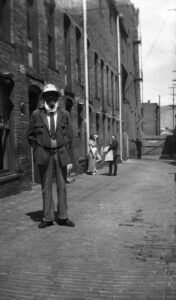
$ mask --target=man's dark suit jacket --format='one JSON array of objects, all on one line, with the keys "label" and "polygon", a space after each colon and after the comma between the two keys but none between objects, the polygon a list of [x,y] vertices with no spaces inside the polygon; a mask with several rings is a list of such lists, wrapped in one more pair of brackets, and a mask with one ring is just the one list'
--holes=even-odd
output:
[{"label": "man's dark suit jacket", "polygon": [[[34,161],[39,165],[47,165],[49,161],[51,144],[51,140],[46,111],[44,107],[35,110],[32,114],[30,119],[28,131],[27,136],[29,143],[33,149]],[[73,133],[70,122],[69,113],[65,110],[61,108],[57,108],[57,113],[56,138],[57,144],[57,150],[59,159],[62,166],[65,166],[70,163],[70,157],[69,153],[71,146],[73,135]]]},{"label": "man's dark suit jacket", "polygon": [[112,150],[113,152],[113,159],[115,160],[117,158],[118,154],[118,140],[116,139],[115,138],[112,142],[112,143],[109,148],[108,151]]}]

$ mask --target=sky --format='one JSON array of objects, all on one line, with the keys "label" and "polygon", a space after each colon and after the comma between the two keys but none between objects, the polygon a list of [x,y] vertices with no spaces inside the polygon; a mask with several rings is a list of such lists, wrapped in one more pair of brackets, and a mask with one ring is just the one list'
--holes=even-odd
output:
[{"label": "sky", "polygon": [[140,28],[142,40],[141,53],[141,63],[143,71],[142,97],[143,102],[148,102],[148,100],[153,103],[159,103],[159,97],[161,105],[168,105],[173,104],[173,88],[169,88],[175,84],[175,95],[176,93],[176,76],[176,0],[131,0],[135,7],[135,8],[139,8],[140,14],[139,13],[140,21]]}]

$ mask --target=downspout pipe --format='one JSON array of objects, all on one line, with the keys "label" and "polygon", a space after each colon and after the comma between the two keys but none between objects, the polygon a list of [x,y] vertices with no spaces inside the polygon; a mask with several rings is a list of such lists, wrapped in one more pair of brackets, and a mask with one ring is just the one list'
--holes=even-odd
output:
[{"label": "downspout pipe", "polygon": [[118,82],[119,100],[119,126],[120,144],[120,159],[122,162],[123,158],[123,140],[122,123],[122,82],[121,65],[121,47],[120,38],[121,40],[120,33],[120,16],[118,13],[117,17],[116,22],[117,20],[117,51],[118,69]]}]

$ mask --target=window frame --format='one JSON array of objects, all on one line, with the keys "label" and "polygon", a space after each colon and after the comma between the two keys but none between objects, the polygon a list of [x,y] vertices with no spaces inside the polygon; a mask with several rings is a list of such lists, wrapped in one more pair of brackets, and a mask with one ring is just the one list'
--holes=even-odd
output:
[{"label": "window frame", "polygon": [[[0,140],[1,144],[0,147],[1,147],[0,151],[2,151],[1,155],[0,168],[0,176],[5,174],[9,174],[13,172],[14,168],[13,153],[13,145],[12,141],[13,129],[12,119],[13,113],[13,105],[9,97],[14,84],[13,80],[10,78],[3,77],[1,73],[0,75],[0,116],[0,136],[1,134]],[[4,145],[3,142],[5,139],[5,149],[6,149],[3,153],[3,149]],[[5,155],[2,154],[5,153]]]}]

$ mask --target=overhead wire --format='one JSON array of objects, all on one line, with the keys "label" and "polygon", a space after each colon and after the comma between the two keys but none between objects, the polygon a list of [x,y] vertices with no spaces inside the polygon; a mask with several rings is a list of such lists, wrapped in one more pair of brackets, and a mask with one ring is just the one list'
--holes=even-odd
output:
[{"label": "overhead wire", "polygon": [[165,25],[166,25],[166,21],[164,20],[161,25],[159,29],[158,33],[157,33],[155,38],[146,55],[145,62],[145,64],[147,60],[151,54],[153,50],[156,46],[156,43],[157,45],[159,39],[161,36],[161,34]]}]

